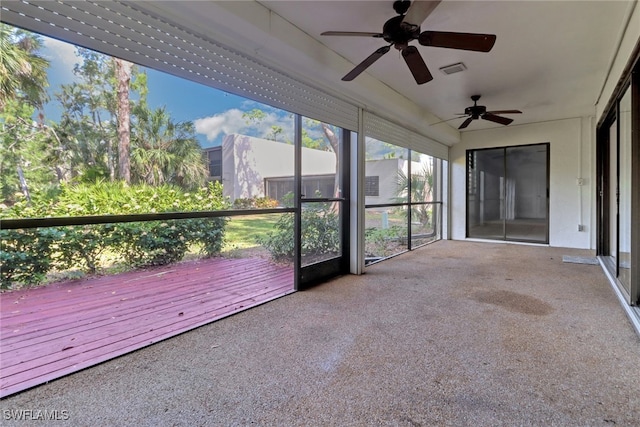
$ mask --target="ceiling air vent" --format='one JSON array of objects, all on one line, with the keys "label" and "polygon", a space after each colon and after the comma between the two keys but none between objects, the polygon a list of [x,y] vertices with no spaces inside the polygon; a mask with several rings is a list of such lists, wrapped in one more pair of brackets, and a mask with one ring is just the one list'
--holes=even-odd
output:
[{"label": "ceiling air vent", "polygon": [[440,68],[440,71],[447,75],[456,73],[461,72],[467,69],[467,68],[462,62],[450,65],[443,67]]}]

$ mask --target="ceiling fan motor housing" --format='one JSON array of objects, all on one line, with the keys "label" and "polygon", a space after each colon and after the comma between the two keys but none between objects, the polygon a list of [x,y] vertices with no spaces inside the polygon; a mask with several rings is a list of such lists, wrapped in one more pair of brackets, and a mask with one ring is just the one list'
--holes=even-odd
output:
[{"label": "ceiling fan motor housing", "polygon": [[465,109],[465,114],[468,115],[472,116],[476,119],[486,113],[486,108],[485,106],[481,106],[473,105],[475,106],[467,107]]},{"label": "ceiling fan motor housing", "polygon": [[411,40],[417,39],[420,33],[420,27],[410,27],[402,24],[404,16],[400,15],[390,19],[383,25],[383,39],[388,42],[393,43],[397,50],[401,50],[406,47]]}]

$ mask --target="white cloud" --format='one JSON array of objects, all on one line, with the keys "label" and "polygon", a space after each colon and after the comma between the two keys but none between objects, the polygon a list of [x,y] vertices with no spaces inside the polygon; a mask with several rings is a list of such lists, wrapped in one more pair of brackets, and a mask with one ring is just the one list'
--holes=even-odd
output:
[{"label": "white cloud", "polygon": [[243,133],[244,130],[249,128],[242,116],[243,112],[237,109],[231,109],[222,113],[207,117],[194,120],[196,132],[205,135],[208,141],[213,141],[221,134]]},{"label": "white cloud", "polygon": [[242,115],[246,112],[234,108],[215,115],[194,120],[196,132],[205,135],[208,141],[214,141],[220,134],[225,135],[237,133],[266,138],[271,136],[272,126],[281,126],[284,132],[278,136],[278,140],[293,140],[293,121],[286,112],[275,111],[265,112],[265,116],[263,120],[258,123],[248,123]]},{"label": "white cloud", "polygon": [[43,37],[43,43],[44,47],[48,49],[50,54],[59,60],[64,62],[73,64],[78,61],[78,57],[76,54],[76,49],[74,45],[54,39],[47,37]]},{"label": "white cloud", "polygon": [[77,56],[75,51],[76,49],[74,45],[54,39],[48,37],[42,36],[44,49],[43,56],[50,61],[50,69],[56,72],[59,79],[66,81],[73,81],[74,77],[73,70],[74,65],[80,62],[81,58]]}]

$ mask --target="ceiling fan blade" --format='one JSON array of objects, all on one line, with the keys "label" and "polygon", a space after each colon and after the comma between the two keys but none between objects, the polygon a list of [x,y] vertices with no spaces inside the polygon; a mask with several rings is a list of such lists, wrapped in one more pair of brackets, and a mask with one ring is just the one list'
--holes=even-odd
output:
[{"label": "ceiling fan blade", "polygon": [[434,79],[430,72],[418,50],[415,46],[409,46],[402,50],[402,55],[417,83],[419,84],[423,84]]},{"label": "ceiling fan blade", "polygon": [[490,121],[504,125],[506,125],[510,124],[513,120],[513,119],[503,117],[492,114],[487,112],[481,116],[482,119]]},{"label": "ceiling fan blade", "polygon": [[365,32],[359,32],[339,31],[326,31],[320,34],[326,36],[351,36],[366,37],[383,38],[383,33]]},{"label": "ceiling fan blade", "polygon": [[474,120],[473,117],[469,117],[457,128],[459,129],[463,129],[465,128]]},{"label": "ceiling fan blade", "polygon": [[439,4],[442,0],[414,0],[408,10],[402,21],[402,25],[406,26],[409,25],[411,29],[417,29]]},{"label": "ceiling fan blade", "polygon": [[498,110],[496,111],[487,111],[486,113],[497,115],[495,114],[522,114],[522,112],[518,110]]},{"label": "ceiling fan blade", "polygon": [[489,52],[494,46],[496,39],[496,35],[486,34],[464,33],[436,31],[424,31],[419,35],[418,40],[421,45],[428,46],[448,48],[484,52]]},{"label": "ceiling fan blade", "polygon": [[390,50],[390,46],[385,46],[378,49],[372,54],[367,58],[355,67],[355,68],[342,78],[343,81],[351,81],[360,74],[367,68]]}]

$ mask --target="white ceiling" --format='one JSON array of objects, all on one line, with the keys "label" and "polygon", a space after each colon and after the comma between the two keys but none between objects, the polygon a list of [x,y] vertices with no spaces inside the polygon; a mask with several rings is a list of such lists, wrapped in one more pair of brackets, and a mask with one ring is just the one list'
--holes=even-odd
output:
[{"label": "white ceiling", "polygon": [[[469,1],[443,0],[423,24],[421,30],[432,30],[496,34],[497,40],[492,52],[483,53],[421,46],[414,40],[435,79],[425,84],[417,85],[397,50],[393,49],[352,82],[342,82],[340,78],[386,42],[380,39],[364,37],[331,37],[319,35],[324,31],[354,31],[381,32],[384,22],[394,16],[393,0],[373,1],[262,0],[258,2],[156,2],[153,7],[163,11],[164,15],[181,22],[187,21],[193,30],[236,46],[277,67],[364,103],[373,110],[399,111],[417,129],[426,127],[447,144],[460,140],[456,128],[464,119],[456,119],[443,124],[430,125],[439,121],[454,118],[472,103],[470,95],[483,95],[479,103],[491,110],[519,109],[524,114],[508,116],[516,120],[509,126],[521,124],[593,115],[621,38],[636,1],[605,0],[601,1]],[[438,68],[462,61],[469,68],[461,73],[446,76]],[[469,131],[503,126],[478,119],[465,130]]]},{"label": "white ceiling", "polygon": [[[435,79],[423,85],[417,85],[398,52],[394,49],[371,66],[367,72],[443,120],[453,118],[471,103],[470,95],[482,94],[481,104],[492,110],[519,109],[524,114],[509,116],[517,123],[530,123],[592,114],[620,36],[629,3],[621,1],[450,1],[444,0],[423,23],[421,30],[489,33],[498,36],[492,52],[484,53],[420,46],[415,42]],[[381,32],[384,22],[395,15],[391,1],[260,1],[264,5],[354,64],[358,64],[377,48],[387,44],[382,39],[320,36],[321,32],[330,30]],[[468,68],[465,72],[449,75],[441,73],[438,68],[462,61]],[[467,130],[502,126],[486,121],[476,121]],[[450,123],[456,127],[464,120],[458,119]],[[350,69],[346,68],[340,71],[346,74]]]}]

